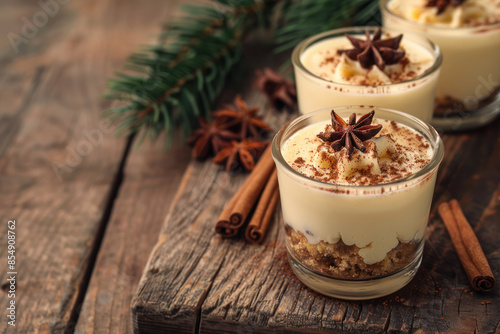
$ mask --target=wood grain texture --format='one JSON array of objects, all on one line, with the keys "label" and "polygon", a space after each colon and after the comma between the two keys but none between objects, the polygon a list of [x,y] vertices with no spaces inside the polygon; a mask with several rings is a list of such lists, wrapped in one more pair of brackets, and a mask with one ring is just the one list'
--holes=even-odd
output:
[{"label": "wood grain texture", "polygon": [[77,323],[75,333],[132,333],[130,303],[149,255],[157,239],[161,227],[190,158],[190,151],[186,146],[172,147],[166,152],[161,140],[155,144],[145,143],[137,150],[131,151],[125,167],[123,180],[118,197],[116,198],[112,213],[93,273]]},{"label": "wood grain texture", "polygon": [[[160,139],[154,144],[145,142],[139,148],[131,150],[128,156],[119,193],[113,205],[113,209],[86,294],[78,316],[78,322],[75,328],[75,333],[132,333],[130,303],[150,253],[158,237],[159,231],[190,159],[190,149],[181,143],[165,151],[164,141]],[[166,4],[151,4],[150,12],[142,13],[146,16],[174,16],[179,1],[171,1]],[[181,137],[177,135],[176,142],[182,143]],[[164,18],[157,18],[152,21],[159,21]],[[158,14],[153,13],[155,7]]]},{"label": "wood grain texture", "polygon": [[[107,78],[122,66],[125,58],[146,38],[154,38],[151,34],[158,31],[158,23],[167,16],[168,7],[163,2],[150,0],[140,3],[133,1],[104,1],[66,2],[16,53],[2,37],[0,57],[0,207],[1,216],[0,235],[6,235],[7,219],[17,219],[17,267],[18,275],[16,301],[18,308],[15,331],[21,333],[72,332],[75,324],[70,323],[81,306],[78,302],[86,285],[93,255],[100,242],[100,236],[106,223],[106,211],[116,185],[120,164],[126,151],[126,140],[113,138],[114,129],[102,123],[101,112],[112,104],[101,99]],[[21,34],[24,16],[29,19],[42,10],[38,2],[1,2],[0,17],[11,19],[1,21],[2,33],[10,31]],[[0,305],[7,305],[6,284],[0,292]],[[10,332],[5,318],[0,324],[0,333]],[[2,242],[0,257],[6,258],[6,243]]]},{"label": "wood grain texture", "polygon": [[[500,176],[497,172],[500,156],[492,153],[500,150],[499,120],[482,129],[456,135],[444,135],[446,154],[440,170],[427,234],[422,266],[410,284],[398,292],[384,298],[359,302],[343,301],[322,296],[300,283],[287,263],[280,209],[275,213],[275,221],[262,245],[252,245],[242,240],[224,240],[214,233],[214,225],[224,206],[244,180],[245,175],[227,175],[210,163],[191,162],[178,193],[178,198],[165,222],[161,234],[147,265],[132,304],[134,328],[136,333],[322,333],[330,332],[365,333],[433,333],[437,332],[494,333],[500,329],[500,294],[497,286],[491,293],[485,294],[472,291],[447,233],[436,212],[437,204],[454,197],[460,201],[468,218],[475,229],[495,275],[500,278],[499,210]],[[250,104],[267,108],[265,101],[253,91],[246,90],[246,97]],[[271,113],[271,125],[284,124],[284,118],[277,118]]]}]

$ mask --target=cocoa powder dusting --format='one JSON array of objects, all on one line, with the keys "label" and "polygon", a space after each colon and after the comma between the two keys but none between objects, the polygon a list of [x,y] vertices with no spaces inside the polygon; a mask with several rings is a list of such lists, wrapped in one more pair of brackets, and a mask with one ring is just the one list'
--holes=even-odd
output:
[{"label": "cocoa powder dusting", "polygon": [[305,162],[305,160],[301,157],[299,157],[293,162],[298,165],[303,165]]},{"label": "cocoa powder dusting", "polygon": [[[332,143],[325,141],[313,135],[322,130],[315,130],[302,139],[302,143],[307,143],[306,147],[297,146],[295,154],[290,162],[290,166],[299,172],[313,179],[331,184],[346,185],[379,185],[388,183],[408,177],[426,166],[430,161],[430,143],[423,135],[401,124],[391,121],[378,120],[374,124],[382,124],[383,130],[372,139],[363,142],[366,148],[364,153],[357,149],[350,157],[344,147],[340,151],[336,151],[331,147]],[[333,129],[331,125],[317,127],[328,131]],[[327,189],[336,193],[336,190]],[[375,142],[380,143],[379,148]]]}]

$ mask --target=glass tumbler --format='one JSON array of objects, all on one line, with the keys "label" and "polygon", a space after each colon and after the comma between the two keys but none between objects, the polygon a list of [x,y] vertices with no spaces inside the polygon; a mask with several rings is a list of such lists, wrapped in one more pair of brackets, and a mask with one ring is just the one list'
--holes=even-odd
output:
[{"label": "glass tumbler", "polygon": [[[340,39],[348,41],[344,34],[353,35],[365,40],[365,30],[369,31],[371,35],[379,27],[348,27],[325,32],[311,37],[299,43],[295,48],[291,57],[294,69],[297,92],[299,110],[302,114],[325,108],[346,105],[372,105],[404,111],[425,121],[431,121],[434,105],[435,94],[442,58],[440,48],[424,37],[410,33],[404,34],[402,45],[406,43],[419,50],[428,57],[432,58],[432,65],[422,73],[412,79],[396,83],[375,86],[350,84],[330,81],[316,75],[309,70],[307,63],[311,53],[321,44]],[[400,34],[399,30],[382,29],[382,36],[389,32],[393,37]]]},{"label": "glass tumbler", "polygon": [[374,109],[376,119],[384,119],[408,126],[427,139],[433,151],[431,161],[423,168],[411,176],[389,183],[365,186],[337,185],[312,179],[294,170],[284,159],[282,149],[288,138],[309,125],[330,120],[330,108],[302,115],[281,129],[273,139],[272,152],[277,168],[280,195],[283,213],[288,260],[296,276],[310,288],[326,295],[344,299],[357,300],[377,298],[399,290],[413,278],[421,262],[425,235],[438,167],[444,155],[443,143],[438,134],[431,126],[415,117],[401,112],[379,107],[357,106],[334,107],[337,114],[345,119],[355,112],[359,117]]},{"label": "glass tumbler", "polygon": [[397,15],[389,9],[390,0],[380,0],[384,28],[419,34],[428,38],[440,47],[443,55],[443,63],[437,86],[435,110],[431,122],[438,130],[449,131],[460,131],[480,127],[492,121],[500,112],[500,22],[477,26],[468,27],[448,27],[427,25],[412,21]]}]

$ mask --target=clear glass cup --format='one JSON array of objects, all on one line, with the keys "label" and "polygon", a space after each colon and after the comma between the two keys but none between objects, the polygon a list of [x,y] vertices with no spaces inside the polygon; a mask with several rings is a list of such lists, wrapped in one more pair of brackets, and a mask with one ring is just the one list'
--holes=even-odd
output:
[{"label": "clear glass cup", "polygon": [[[297,172],[283,159],[282,148],[287,139],[308,125],[330,120],[330,108],[303,115],[281,129],[273,139],[272,152],[277,168],[289,263],[297,277],[310,288],[326,295],[343,299],[358,300],[375,298],[387,295],[400,289],[413,278],[421,262],[425,235],[438,167],[444,155],[444,146],[437,132],[430,125],[408,114],[384,108],[363,106],[343,106],[334,108],[337,114],[345,119],[353,112],[359,116],[375,109],[375,118],[390,120],[410,127],[428,140],[433,150],[432,160],[424,168],[409,177],[385,184],[362,186],[336,185],[315,180]],[[365,258],[372,258],[371,263],[365,263]]]},{"label": "clear glass cup", "polygon": [[[434,60],[432,66],[420,75],[410,80],[397,83],[375,86],[354,85],[329,81],[315,75],[308,70],[303,62],[303,53],[311,47],[326,40],[340,38],[345,39],[344,34],[359,35],[365,40],[364,34],[367,29],[372,34],[379,27],[349,27],[330,31],[313,36],[303,41],[296,46],[291,57],[294,69],[298,100],[299,111],[304,114],[320,109],[344,105],[373,105],[398,110],[402,110],[425,121],[430,121],[434,106],[435,91],[442,59],[440,48],[424,37],[413,34],[405,34],[402,43],[410,43],[419,46],[431,54]],[[383,29],[382,33],[390,33],[393,37],[399,34],[398,30]]]},{"label": "clear glass cup", "polygon": [[382,13],[383,25],[389,29],[419,34],[428,38],[440,47],[444,58],[437,89],[435,111],[431,122],[438,130],[451,131],[465,130],[480,127],[492,121],[500,112],[500,22],[472,27],[441,27],[421,24],[401,17],[392,12],[388,6],[389,0],[380,0],[380,6]]}]

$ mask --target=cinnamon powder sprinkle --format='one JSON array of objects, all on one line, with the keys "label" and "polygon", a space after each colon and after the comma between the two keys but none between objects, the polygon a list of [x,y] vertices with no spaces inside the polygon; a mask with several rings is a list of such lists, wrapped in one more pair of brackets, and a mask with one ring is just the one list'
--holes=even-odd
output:
[{"label": "cinnamon powder sprinkle", "polygon": [[300,165],[304,164],[305,162],[305,161],[302,157],[298,157],[294,162],[295,164]]},{"label": "cinnamon powder sprinkle", "polygon": [[284,151],[285,159],[292,168],[310,178],[327,183],[341,185],[376,185],[390,183],[410,176],[426,166],[431,161],[432,149],[430,144],[424,136],[406,126],[393,121],[375,120],[376,124],[382,124],[383,128],[377,136],[362,143],[367,147],[364,153],[356,149],[350,157],[343,149],[337,152],[326,142],[315,136],[318,132],[331,130],[331,124],[318,124],[304,129],[305,133],[300,131],[289,139],[289,145],[285,144]]}]

